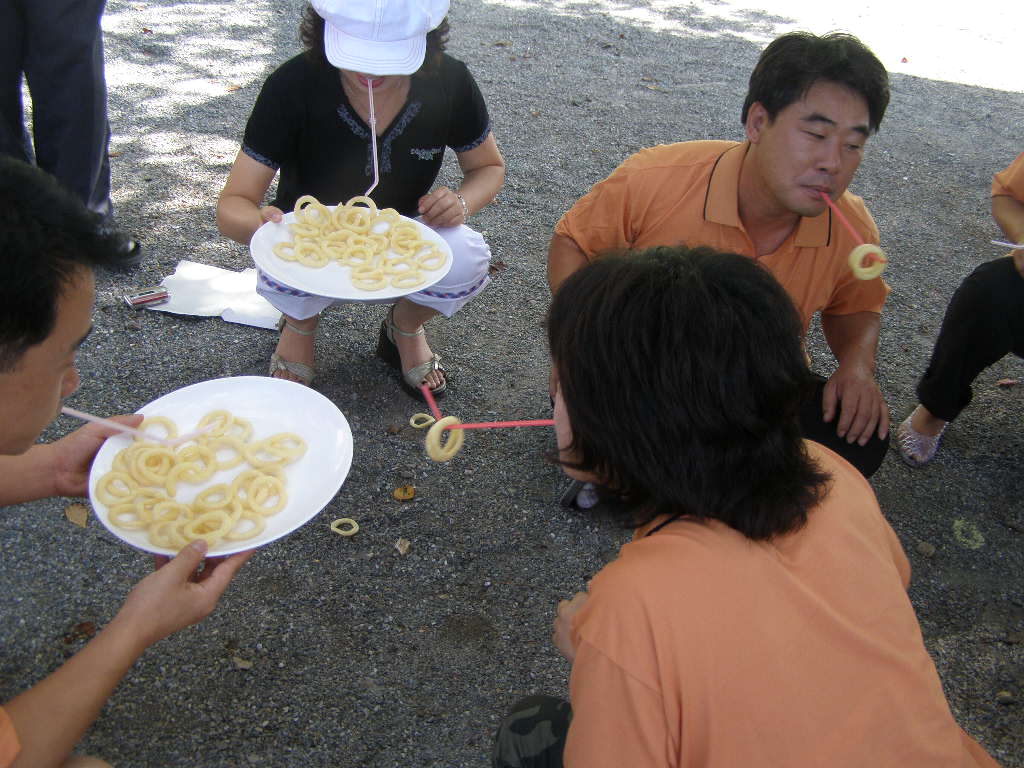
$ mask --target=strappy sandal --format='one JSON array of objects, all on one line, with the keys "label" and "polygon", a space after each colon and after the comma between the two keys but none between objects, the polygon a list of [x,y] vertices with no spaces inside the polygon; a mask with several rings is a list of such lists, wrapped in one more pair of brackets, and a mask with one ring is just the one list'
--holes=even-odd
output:
[{"label": "strappy sandal", "polygon": [[919,467],[931,461],[937,453],[943,434],[948,424],[944,424],[941,430],[937,435],[931,436],[917,432],[911,425],[912,413],[897,427],[895,443],[900,456],[905,463],[913,467]]},{"label": "strappy sandal", "polygon": [[[424,400],[423,394],[420,388],[428,374],[432,371],[446,373],[439,356],[435,353],[431,359],[402,373],[400,354],[394,340],[394,334],[406,337],[422,336],[426,333],[422,326],[414,332],[403,331],[394,324],[393,308],[382,323],[376,352],[377,356],[400,373],[399,383],[407,394],[420,400]],[[446,394],[447,380],[440,387],[431,389],[431,393],[436,400],[444,398]]]},{"label": "strappy sandal", "polygon": [[[313,366],[299,362],[285,360],[275,351],[271,356],[269,367],[269,376],[274,377],[276,373],[283,371],[287,372],[299,378],[304,385],[311,386],[315,376],[315,370]],[[315,335],[315,330],[302,329],[287,321],[283,315],[276,326],[280,332],[286,327],[291,331],[302,336],[311,336]]]}]

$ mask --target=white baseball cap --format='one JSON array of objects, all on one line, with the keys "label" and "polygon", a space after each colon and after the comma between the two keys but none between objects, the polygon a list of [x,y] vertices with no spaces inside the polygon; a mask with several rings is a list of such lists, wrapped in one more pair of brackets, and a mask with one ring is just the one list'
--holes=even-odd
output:
[{"label": "white baseball cap", "polygon": [[413,74],[421,67],[425,56],[426,34],[440,25],[449,9],[449,0],[310,0],[314,9],[325,21],[324,47],[327,60],[337,68],[374,75]]}]

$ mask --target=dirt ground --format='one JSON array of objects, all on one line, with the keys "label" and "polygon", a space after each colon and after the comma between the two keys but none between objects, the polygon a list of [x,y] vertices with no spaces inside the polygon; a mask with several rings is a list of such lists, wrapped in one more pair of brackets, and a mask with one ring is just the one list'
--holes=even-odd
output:
[{"label": "dirt ground", "polygon": [[[373,352],[383,308],[350,306],[327,313],[318,346],[319,390],[342,409],[354,430],[355,461],[341,492],[310,524],[256,554],[209,620],[150,649],[114,695],[81,747],[120,766],[486,766],[495,724],[517,697],[533,692],[564,693],[568,668],[548,643],[554,606],[615,555],[625,533],[557,506],[561,475],[543,459],[552,435],[540,429],[473,435],[458,460],[437,466],[423,457],[421,434],[403,426],[416,408]],[[493,250],[493,283],[452,320],[431,326],[432,342],[451,370],[452,390],[445,409],[465,419],[547,417],[547,363],[541,326],[548,296],[544,273],[547,240],[558,217],[593,184],[640,147],[682,139],[741,138],[739,112],[751,68],[765,42],[787,29],[845,27],[873,44],[893,73],[891,107],[852,186],[876,217],[890,260],[878,375],[896,421],[906,416],[952,290],[976,265],[1003,253],[987,242],[999,233],[989,214],[989,180],[1023,150],[1024,94],[979,65],[987,50],[996,62],[1010,50],[1013,24],[983,10],[969,20],[922,12],[902,36],[881,2],[831,13],[795,0],[751,8],[718,0],[696,3],[455,0],[450,52],[470,65],[486,98],[509,175],[498,201],[473,219]],[[268,331],[206,319],[128,310],[120,298],[128,289],[157,284],[182,258],[239,270],[252,265],[247,251],[217,235],[213,210],[262,79],[297,50],[298,0],[110,0],[105,20],[115,194],[119,222],[146,243],[146,264],[130,276],[101,275],[94,333],[80,358],[84,385],[71,404],[98,413],[129,412],[165,393],[210,377],[263,374],[276,338]],[[997,380],[1024,376],[1019,359],[1008,357],[978,378],[973,405],[949,429],[938,459],[914,471],[891,454],[871,483],[913,563],[912,600],[957,719],[1005,766],[1024,766],[1024,515],[1021,511],[1024,386],[997,387]],[[0,697],[7,698],[52,670],[83,643],[69,632],[81,622],[106,622],[150,564],[92,520],[84,530],[65,522],[63,500],[8,507],[0,520]],[[349,541],[331,534],[327,523],[340,516],[356,517],[363,530]],[[809,341],[819,369],[828,372],[829,356],[817,329]],[[417,486],[416,501],[401,504],[390,492],[405,482]],[[54,438],[76,426],[62,418],[46,435]],[[404,557],[393,546],[400,537],[412,543]]]}]

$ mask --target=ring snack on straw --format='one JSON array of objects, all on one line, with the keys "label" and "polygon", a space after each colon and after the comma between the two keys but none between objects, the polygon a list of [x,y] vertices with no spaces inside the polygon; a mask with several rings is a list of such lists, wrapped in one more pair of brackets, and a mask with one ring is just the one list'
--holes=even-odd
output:
[{"label": "ring snack on straw", "polygon": [[[436,421],[430,428],[425,439],[426,453],[431,459],[437,462],[446,462],[452,459],[462,448],[464,441],[464,431],[453,426],[462,423],[459,419],[452,416],[448,416]],[[449,431],[447,442],[442,445],[441,440],[444,431]],[[450,425],[454,428],[446,430]]]},{"label": "ring snack on straw", "polygon": [[378,210],[373,200],[365,196],[354,197],[332,210],[310,195],[304,195],[297,200],[294,209],[294,221],[288,226],[292,239],[274,244],[272,251],[277,258],[317,270],[333,263],[350,269],[350,281],[356,289],[372,293],[391,287],[405,290],[417,288],[428,282],[425,273],[442,269],[447,262],[448,254],[434,243],[421,237],[417,225],[401,217],[395,209]]},{"label": "ring snack on straw", "polygon": [[[266,518],[284,509],[288,500],[282,468],[302,458],[308,448],[300,436],[290,433],[279,433],[259,441],[252,441],[252,424],[223,409],[206,414],[198,424],[207,430],[175,450],[140,438],[114,456],[111,470],[99,479],[95,488],[95,497],[108,507],[108,519],[112,525],[129,530],[145,530],[151,544],[162,548],[179,549],[199,538],[204,538],[211,549],[222,541],[242,541],[259,535],[266,528]],[[189,504],[174,498],[181,484],[198,485],[211,479],[216,472],[236,468],[244,461],[254,468],[244,469],[229,483],[219,482],[202,489]],[[169,436],[177,435],[177,426],[169,419],[158,417],[145,420],[141,427],[157,425]]]},{"label": "ring snack on straw", "polygon": [[876,245],[865,243],[854,248],[849,255],[849,266],[855,277],[860,280],[868,280],[873,279],[881,275],[885,269],[887,260],[883,250]]},{"label": "ring snack on straw", "polygon": [[852,250],[848,258],[848,264],[855,278],[861,280],[869,280],[879,277],[885,269],[888,260],[881,248],[871,243],[866,243],[837,205],[826,192],[821,191],[820,195],[852,237],[859,245]]}]

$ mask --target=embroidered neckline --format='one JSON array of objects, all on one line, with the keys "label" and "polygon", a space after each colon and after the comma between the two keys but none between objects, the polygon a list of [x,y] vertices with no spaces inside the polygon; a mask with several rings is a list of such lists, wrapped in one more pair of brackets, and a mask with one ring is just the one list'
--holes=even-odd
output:
[{"label": "embroidered neckline", "polygon": [[[418,100],[409,100],[399,117],[378,143],[380,150],[380,172],[385,173],[390,173],[392,169],[391,163],[392,145],[395,139],[403,133],[411,122],[418,114],[422,106],[422,102]],[[363,126],[348,103],[347,98],[338,106],[337,113],[342,122],[360,139],[366,142],[366,155],[367,159],[364,173],[368,178],[373,176],[372,169],[373,165],[371,140],[369,130]]]}]

